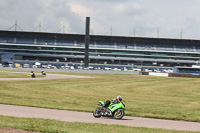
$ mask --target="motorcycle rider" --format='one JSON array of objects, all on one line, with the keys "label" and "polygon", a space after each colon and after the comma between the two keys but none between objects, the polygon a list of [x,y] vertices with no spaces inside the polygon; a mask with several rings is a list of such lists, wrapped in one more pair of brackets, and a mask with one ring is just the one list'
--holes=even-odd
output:
[{"label": "motorcycle rider", "polygon": [[105,108],[104,112],[103,112],[104,114],[107,110],[107,109],[111,102],[116,103],[122,102],[123,104],[122,99],[122,98],[119,94],[119,96],[116,96],[118,97],[111,100],[112,101],[108,100],[106,101],[102,107],[103,110],[103,106]]},{"label": "motorcycle rider", "polygon": [[45,71],[43,70],[41,71],[42,75],[46,75]]},{"label": "motorcycle rider", "polygon": [[32,78],[35,78],[35,74],[32,70],[30,74]]}]

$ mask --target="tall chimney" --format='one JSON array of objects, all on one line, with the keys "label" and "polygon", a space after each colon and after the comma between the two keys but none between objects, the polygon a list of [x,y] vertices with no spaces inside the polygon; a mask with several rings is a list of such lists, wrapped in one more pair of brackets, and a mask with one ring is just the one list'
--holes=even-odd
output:
[{"label": "tall chimney", "polygon": [[89,49],[90,37],[89,33],[90,29],[90,17],[86,17],[86,23],[85,38],[85,56],[84,63],[84,67],[87,68],[89,63]]}]

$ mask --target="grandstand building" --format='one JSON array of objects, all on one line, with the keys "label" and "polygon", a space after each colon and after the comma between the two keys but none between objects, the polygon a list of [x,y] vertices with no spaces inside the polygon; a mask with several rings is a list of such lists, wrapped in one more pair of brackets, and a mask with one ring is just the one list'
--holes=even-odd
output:
[{"label": "grandstand building", "polygon": [[[89,54],[89,65],[108,65],[141,66],[162,66],[166,67],[181,66],[187,66],[198,65],[200,62],[200,40],[173,39],[155,38],[133,37],[114,36],[90,35]],[[39,66],[42,62],[44,64],[53,63],[57,66],[66,65],[70,63],[77,64],[83,64],[84,59],[84,55],[85,45],[84,43],[85,35],[77,34],[65,34],[53,33],[31,32],[7,31],[0,31],[0,56],[2,64],[5,65],[11,64],[15,66],[15,64],[20,64],[22,67],[24,64],[28,64],[31,66],[35,64],[35,62],[39,62]]]}]

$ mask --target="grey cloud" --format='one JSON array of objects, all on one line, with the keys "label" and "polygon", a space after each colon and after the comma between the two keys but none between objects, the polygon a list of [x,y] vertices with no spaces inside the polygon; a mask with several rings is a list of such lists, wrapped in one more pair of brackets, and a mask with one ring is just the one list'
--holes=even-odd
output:
[{"label": "grey cloud", "polygon": [[199,20],[196,18],[187,17],[185,20],[183,31],[184,36],[188,36],[190,38],[199,38],[200,36],[199,37],[200,30],[199,32],[200,28],[200,20]]},{"label": "grey cloud", "polygon": [[[17,0],[1,0],[0,3],[0,11],[1,19],[0,23],[4,23],[7,22],[6,24],[1,26],[2,29],[8,28],[9,27],[15,23],[15,20],[18,20],[19,26],[20,24],[22,28],[23,26],[23,29],[29,28],[29,25],[33,25],[34,20],[37,16],[37,14],[39,11],[39,5],[36,3],[32,1],[27,2],[29,1]],[[33,12],[35,13],[32,13]]]},{"label": "grey cloud", "polygon": [[[30,31],[37,27],[40,22],[45,29],[50,32],[57,32],[63,25],[64,23],[67,28],[66,31],[72,33],[84,33],[85,27],[85,17],[87,16],[91,17],[91,33],[98,34],[109,34],[111,28],[112,26],[113,35],[125,35],[129,36],[136,28],[136,35],[138,36],[155,37],[157,31],[159,27],[160,31],[160,37],[172,37],[176,38],[180,36],[180,32],[181,28],[183,29],[184,37],[196,38],[200,38],[199,34],[200,28],[199,12],[200,12],[199,4],[196,3],[200,0],[190,0],[192,1],[180,0],[174,1],[146,0],[144,1],[138,0],[73,0],[0,0],[0,30],[6,30],[10,27],[17,21],[19,25],[23,30]],[[75,8],[79,8],[81,4],[84,10],[82,13],[80,8],[79,12]],[[72,5],[79,5],[73,7],[73,10],[71,9]]]},{"label": "grey cloud", "polygon": [[0,16],[1,14],[0,23],[0,28],[3,29],[7,29],[15,23],[15,20],[17,20],[18,24],[23,30],[27,30],[30,31],[32,30],[39,25],[39,22],[41,22],[43,27],[48,31],[52,32],[56,32],[62,25],[61,24],[62,21],[68,23],[68,24],[72,33],[83,33],[83,31],[84,27],[83,22],[80,16],[72,12],[71,12],[70,8],[67,4],[66,0],[53,1],[49,0],[0,0]]},{"label": "grey cloud", "polygon": [[70,32],[79,33],[83,33],[84,29],[83,21],[82,20],[80,16],[72,12],[68,4],[65,0],[58,0],[60,1],[55,1],[49,2],[47,6],[45,6],[43,10],[41,15],[38,17],[44,21],[46,26],[50,29],[55,32],[57,27],[57,29],[62,26],[61,23],[63,21],[67,23],[68,23],[70,29],[68,29],[72,31]]}]

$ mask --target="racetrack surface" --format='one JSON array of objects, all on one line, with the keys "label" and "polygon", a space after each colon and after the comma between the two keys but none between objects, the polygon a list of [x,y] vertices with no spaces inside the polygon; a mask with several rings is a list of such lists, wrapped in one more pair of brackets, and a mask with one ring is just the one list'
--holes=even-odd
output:
[{"label": "racetrack surface", "polygon": [[141,127],[155,128],[170,129],[178,130],[193,131],[200,131],[200,123],[194,122],[175,121],[171,120],[165,120],[146,118],[132,117],[128,116],[124,116],[122,120],[118,120],[104,117],[98,118],[94,118],[92,113],[82,112],[72,111],[60,110],[52,109],[40,108],[32,107],[20,106],[12,105],[0,104],[0,115],[13,116],[18,117],[39,118],[53,119],[61,121],[76,122],[94,123],[111,124],[115,124],[128,126]]},{"label": "racetrack surface", "polygon": [[[31,78],[30,73],[26,72],[9,72],[10,73],[23,73],[28,74],[26,75],[30,77],[24,78],[0,78],[0,81],[15,80],[35,80],[50,79],[56,79],[71,78],[93,78],[89,76],[85,76],[71,75],[57,74],[47,74],[46,77],[38,77],[37,79],[37,75],[41,75],[41,73],[34,73],[36,74],[36,78]],[[0,71],[1,72],[7,72],[9,71]]]}]

